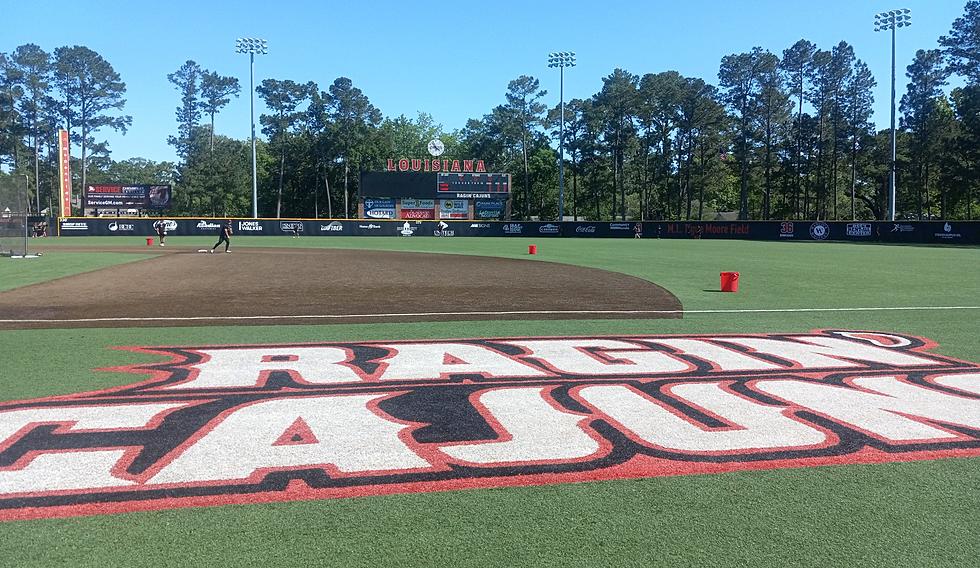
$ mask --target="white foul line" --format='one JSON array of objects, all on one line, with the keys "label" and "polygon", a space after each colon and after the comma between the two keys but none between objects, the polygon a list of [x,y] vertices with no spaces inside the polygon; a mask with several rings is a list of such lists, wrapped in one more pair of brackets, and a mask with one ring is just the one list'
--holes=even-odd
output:
[{"label": "white foul line", "polygon": [[947,310],[978,310],[980,306],[908,306],[904,307],[866,307],[727,309],[683,310],[546,310],[431,312],[362,314],[263,315],[243,316],[143,317],[122,317],[59,319],[0,319],[0,324],[13,323],[81,323],[158,321],[163,322],[265,320],[312,319],[367,319],[374,318],[460,316],[549,315],[621,315],[728,314],[783,313],[830,312],[913,311]]}]

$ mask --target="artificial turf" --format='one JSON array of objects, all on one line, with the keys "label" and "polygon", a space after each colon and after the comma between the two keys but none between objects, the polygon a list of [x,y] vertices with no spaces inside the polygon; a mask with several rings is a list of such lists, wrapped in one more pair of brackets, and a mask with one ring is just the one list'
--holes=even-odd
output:
[{"label": "artificial turf", "polygon": [[[948,459],[922,462],[840,466],[513,488],[135,513],[98,517],[0,523],[0,565],[225,566],[447,566],[976,566],[980,553],[980,459]],[[0,399],[9,400],[98,389],[138,381],[138,376],[92,369],[152,360],[151,356],[109,349],[114,346],[547,335],[767,332],[792,332],[823,328],[869,329],[925,336],[940,342],[939,353],[980,363],[980,310],[926,311],[739,313],[691,313],[681,320],[626,320],[447,322],[313,326],[262,326],[0,331]],[[566,240],[538,241],[541,259],[618,270],[651,279],[676,293],[688,309],[980,305],[980,249],[857,245],[704,241]],[[235,246],[348,246],[526,257],[526,239],[243,239]],[[716,294],[719,270],[742,271],[740,294]],[[59,249],[76,242],[115,244],[111,239],[60,239]],[[191,237],[173,239],[173,245],[193,247],[198,242]]]}]

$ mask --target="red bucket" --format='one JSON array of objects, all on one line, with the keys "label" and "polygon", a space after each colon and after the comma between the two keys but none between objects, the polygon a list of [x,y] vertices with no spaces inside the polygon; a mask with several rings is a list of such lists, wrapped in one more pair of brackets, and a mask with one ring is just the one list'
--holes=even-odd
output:
[{"label": "red bucket", "polygon": [[154,239],[151,237],[147,237],[146,240],[146,245],[148,246],[152,246],[153,244]]},{"label": "red bucket", "polygon": [[532,244],[528,246],[528,253],[529,255],[533,255],[537,254],[537,246]]},{"label": "red bucket", "polygon": [[739,283],[739,272],[723,272],[720,274],[721,282],[721,292],[737,292]]}]

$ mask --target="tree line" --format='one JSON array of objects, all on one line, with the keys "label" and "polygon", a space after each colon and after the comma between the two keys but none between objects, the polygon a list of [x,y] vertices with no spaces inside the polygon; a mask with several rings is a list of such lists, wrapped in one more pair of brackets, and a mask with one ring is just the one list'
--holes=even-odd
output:
[{"label": "tree line", "polygon": [[[670,71],[636,74],[617,68],[604,78],[599,93],[565,103],[565,215],[593,219],[883,219],[887,213],[890,129],[877,130],[871,120],[876,78],[847,42],[822,47],[803,39],[777,53],[759,47],[721,59],[716,83]],[[440,137],[449,157],[482,158],[490,171],[512,173],[511,219],[555,219],[558,214],[558,148],[560,108],[548,106],[539,78],[522,75],[509,82],[499,105],[457,130],[447,131],[430,115],[386,117],[349,78],[339,77],[323,89],[316,82],[266,78],[255,88],[267,111],[258,118],[262,135],[257,148],[260,216],[345,217],[355,213],[359,171],[382,169],[388,158],[423,156],[427,141]],[[175,187],[172,215],[248,216],[251,209],[251,143],[214,132],[215,117],[242,91],[238,81],[188,61],[168,76],[178,98],[175,133],[168,138],[178,158],[174,163],[138,158],[114,162],[100,132],[127,129],[133,119],[123,114],[126,85],[100,54],[81,46],[57,48],[52,54],[30,43],[0,57],[0,165],[31,180],[33,207],[44,209],[58,187],[56,129],[67,128],[80,154],[73,165],[79,183],[173,183]],[[901,100],[897,146],[898,212],[904,219],[976,218],[980,200],[980,0],[971,0],[935,49],[919,50],[905,70],[908,82]],[[953,76],[964,84],[949,91]]]}]

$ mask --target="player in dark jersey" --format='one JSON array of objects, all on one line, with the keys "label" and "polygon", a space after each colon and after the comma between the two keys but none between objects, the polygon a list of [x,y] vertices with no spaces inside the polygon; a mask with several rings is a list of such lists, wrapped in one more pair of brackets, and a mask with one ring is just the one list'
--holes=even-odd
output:
[{"label": "player in dark jersey", "polygon": [[224,226],[220,229],[218,242],[208,252],[213,253],[216,248],[223,242],[225,243],[225,253],[229,253],[230,241],[230,237],[233,233],[231,220],[228,220]]},{"label": "player in dark jersey", "polygon": [[159,239],[159,246],[165,246],[165,241],[167,234],[166,221],[162,220],[158,220],[153,223],[154,230],[155,229]]}]

